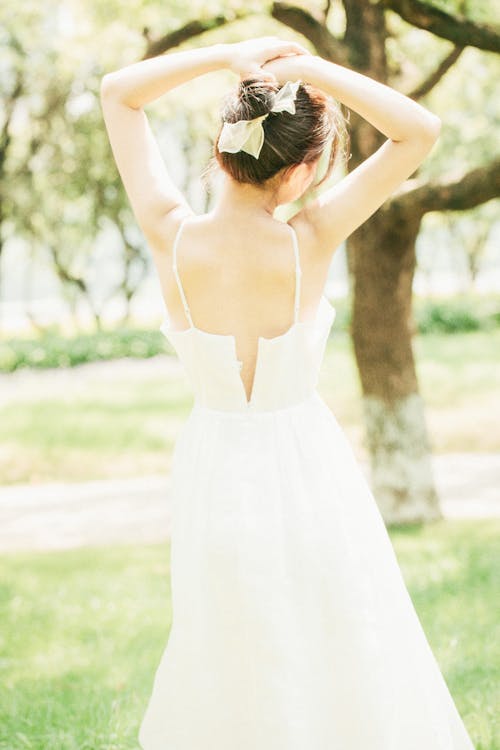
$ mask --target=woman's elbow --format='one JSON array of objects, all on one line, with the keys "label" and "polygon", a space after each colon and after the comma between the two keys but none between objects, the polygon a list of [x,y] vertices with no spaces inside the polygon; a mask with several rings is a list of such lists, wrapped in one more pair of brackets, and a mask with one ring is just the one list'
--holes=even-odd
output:
[{"label": "woman's elbow", "polygon": [[442,123],[441,118],[434,113],[428,112],[425,122],[423,124],[423,134],[431,140],[436,141],[440,134]]},{"label": "woman's elbow", "polygon": [[115,81],[112,73],[108,73],[101,77],[100,86],[100,94],[101,98],[109,94],[113,90]]}]

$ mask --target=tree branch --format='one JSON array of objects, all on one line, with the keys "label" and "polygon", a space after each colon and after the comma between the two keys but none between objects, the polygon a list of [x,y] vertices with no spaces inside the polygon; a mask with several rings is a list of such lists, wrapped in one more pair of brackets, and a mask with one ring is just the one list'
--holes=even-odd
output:
[{"label": "tree branch", "polygon": [[73,275],[67,267],[63,263],[59,256],[56,248],[52,242],[47,243],[56,271],[57,275],[61,281],[75,285],[83,293],[88,294],[88,288],[83,278]]},{"label": "tree branch", "polygon": [[489,26],[475,22],[461,15],[451,15],[438,8],[420,0],[379,0],[380,5],[395,12],[412,25],[425,30],[450,41],[461,47],[472,46],[487,51],[500,52],[500,34],[497,26]]},{"label": "tree branch", "polygon": [[388,70],[387,63],[386,43],[388,36],[387,26],[384,9],[374,2],[366,2],[366,0],[343,0],[346,22],[345,31],[343,39],[346,46],[349,50],[349,58],[355,70],[370,75],[380,82],[386,83]]},{"label": "tree branch", "polygon": [[399,194],[387,202],[383,209],[396,212],[402,217],[406,212],[423,214],[432,211],[468,210],[500,196],[500,156],[490,163],[473,169],[464,175],[453,181],[436,183],[420,184],[416,187]]},{"label": "tree branch", "polygon": [[225,25],[232,22],[252,15],[252,13],[247,11],[234,11],[226,14],[204,19],[190,21],[179,28],[156,39],[152,39],[148,28],[143,29],[143,35],[147,43],[146,51],[142,59],[147,59],[161,54],[168,50],[176,47],[185,41]]},{"label": "tree branch", "polygon": [[299,7],[278,0],[271,6],[271,13],[272,17],[306,37],[313,45],[319,55],[329,60],[350,68],[348,57],[348,51],[343,42],[332,35],[325,25],[325,17],[317,17],[303,8]]},{"label": "tree branch", "polygon": [[[0,173],[3,183],[3,172],[8,150],[11,142],[11,137],[10,127],[17,101],[24,93],[25,85],[25,79],[23,67],[14,66],[14,82],[10,94],[6,95],[2,102],[4,111],[3,125],[0,130]],[[24,57],[25,51],[16,37],[12,36],[7,39],[7,46],[13,49],[20,60]]]},{"label": "tree branch", "polygon": [[431,91],[434,86],[438,83],[445,74],[454,64],[461,54],[465,47],[461,46],[455,46],[450,52],[426,78],[412,91],[405,94],[416,101]]}]

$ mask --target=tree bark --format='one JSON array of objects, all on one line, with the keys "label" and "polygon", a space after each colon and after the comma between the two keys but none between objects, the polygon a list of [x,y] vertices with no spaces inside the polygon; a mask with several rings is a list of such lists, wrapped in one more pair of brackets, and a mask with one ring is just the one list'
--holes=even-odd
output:
[{"label": "tree bark", "polygon": [[188,22],[173,31],[154,39],[151,38],[150,30],[147,28],[143,28],[143,36],[146,42],[146,48],[145,53],[142,59],[147,59],[163,53],[181,44],[186,41],[234,21],[248,17],[253,12],[246,10],[228,10],[226,14],[210,17],[209,16]]},{"label": "tree bark", "polygon": [[399,14],[407,23],[430,32],[437,36],[448,40],[459,46],[473,46],[478,49],[493,52],[500,53],[500,35],[497,28],[479,23],[457,13],[452,15],[430,3],[423,0],[379,0],[379,6],[393,11]]},{"label": "tree bark", "polygon": [[423,97],[433,89],[446,73],[455,63],[466,47],[461,46],[455,46],[428,76],[425,80],[423,80],[415,89],[405,94],[416,101]]},{"label": "tree bark", "polygon": [[[419,394],[412,344],[412,287],[416,262],[415,245],[422,215],[405,204],[406,210],[395,204],[391,210],[379,210],[347,239],[347,249],[352,258],[354,285],[352,320],[352,339],[361,382],[366,436],[371,459],[372,489],[385,523],[423,522],[441,518],[441,512],[434,484],[423,402]],[[366,4],[361,0],[345,0],[347,24],[344,40],[349,46],[351,61],[358,69],[382,82],[387,83],[386,37],[385,16],[380,7]],[[353,112],[351,138],[352,155],[349,165],[352,170],[381,145],[385,136]]]},{"label": "tree bark", "polygon": [[284,2],[274,2],[271,9],[271,14],[274,19],[301,34],[310,41],[319,55],[325,58],[346,66],[350,67],[348,56],[348,48],[343,41],[334,37],[327,28],[325,24],[325,17],[319,18],[313,15],[304,8]]},{"label": "tree bark", "polygon": [[362,387],[366,435],[371,458],[372,488],[385,523],[430,521],[441,517],[432,471],[429,442],[424,415],[424,405],[419,393],[411,340],[413,332],[411,294],[415,265],[415,243],[421,219],[393,210],[390,217],[378,211],[348,239],[353,257],[355,279],[352,324],[352,336]]},{"label": "tree bark", "polygon": [[475,168],[453,180],[444,179],[423,184],[418,181],[416,185],[408,189],[404,189],[390,198],[382,208],[382,211],[391,211],[393,207],[399,206],[401,210],[413,211],[421,217],[428,211],[462,211],[476,207],[500,196],[500,156],[490,162]]}]

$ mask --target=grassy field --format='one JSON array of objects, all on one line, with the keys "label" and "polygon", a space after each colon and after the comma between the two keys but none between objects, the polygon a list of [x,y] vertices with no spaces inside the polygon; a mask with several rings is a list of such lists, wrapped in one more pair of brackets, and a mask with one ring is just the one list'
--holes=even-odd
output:
[{"label": "grassy field", "polygon": [[[77,550],[40,554],[14,554],[0,557],[0,603],[1,613],[0,750],[137,750],[136,734],[152,685],[153,675],[168,637],[171,621],[169,550],[167,544]],[[495,549],[500,531],[500,521],[445,521],[426,527],[394,528],[390,533],[406,582],[421,621],[459,711],[473,739],[476,750],[500,750],[499,716],[493,712],[500,700],[500,623],[492,605],[498,591],[498,568]]]},{"label": "grassy field", "polygon": [[[149,473],[163,473],[169,469],[173,440],[192,403],[192,396],[182,368],[175,357],[161,356],[143,360],[118,360],[62,369],[21,371],[0,377],[0,484],[62,480],[75,481],[95,478],[136,476]],[[494,407],[500,400],[500,331],[448,335],[429,335],[416,337],[415,344],[422,394],[426,402],[429,431],[435,452],[488,452],[500,450],[500,436]],[[359,385],[349,337],[334,329],[326,353],[320,380],[320,390],[346,431],[360,460],[366,457]]]}]

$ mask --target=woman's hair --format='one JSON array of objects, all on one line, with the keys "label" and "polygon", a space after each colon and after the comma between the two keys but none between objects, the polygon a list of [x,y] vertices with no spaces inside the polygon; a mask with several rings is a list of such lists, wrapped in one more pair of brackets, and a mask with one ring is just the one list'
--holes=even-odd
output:
[{"label": "woman's hair", "polygon": [[[330,175],[340,150],[346,155],[350,145],[347,123],[339,105],[323,91],[305,82],[300,82],[295,99],[295,115],[285,111],[271,112],[276,93],[281,89],[280,85],[254,75],[244,79],[224,97],[220,113],[222,122],[214,144],[215,153],[204,176],[217,164],[237,182],[262,185],[281,171],[286,174],[286,168],[302,163],[316,162],[329,145],[328,163],[324,174],[315,187],[323,183]],[[268,113],[268,117],[263,120],[264,142],[258,159],[245,151],[234,153],[218,151],[217,145],[224,122],[234,123],[240,120],[249,120]]]}]

